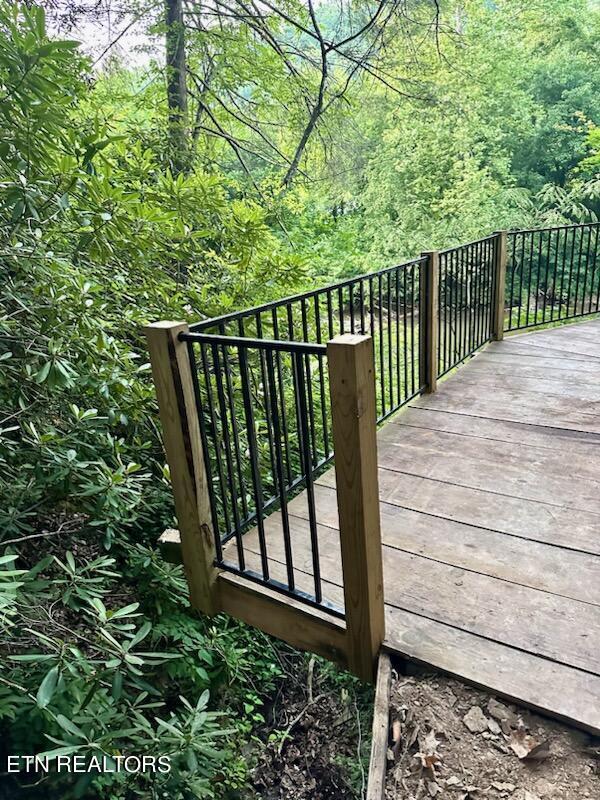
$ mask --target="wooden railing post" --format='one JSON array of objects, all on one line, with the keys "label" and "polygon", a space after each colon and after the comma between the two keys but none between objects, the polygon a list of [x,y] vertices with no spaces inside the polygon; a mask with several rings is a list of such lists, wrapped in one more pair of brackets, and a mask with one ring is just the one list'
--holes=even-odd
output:
[{"label": "wooden railing post", "polygon": [[439,363],[438,350],[438,280],[439,256],[437,250],[421,254],[427,258],[421,269],[419,324],[420,346],[421,383],[426,393],[436,392]]},{"label": "wooden railing post", "polygon": [[342,334],[328,343],[327,350],[332,416],[332,422],[344,592],[348,663],[351,670],[363,680],[373,681],[377,655],[385,634],[384,615],[383,575],[377,463],[375,375],[373,341],[369,335]]},{"label": "wooden railing post", "polygon": [[495,276],[493,306],[493,322],[492,335],[494,340],[499,341],[503,339],[504,331],[505,303],[506,281],[507,245],[507,233],[505,230],[494,233],[497,238],[496,242],[494,272]]},{"label": "wooden railing post", "polygon": [[179,340],[179,334],[188,331],[188,324],[177,322],[159,322],[145,327],[163,432],[163,440],[169,466],[181,541],[183,561],[193,606],[210,615],[218,612],[216,581],[218,570],[214,567],[215,551],[206,472],[203,455],[190,361],[186,344]]}]

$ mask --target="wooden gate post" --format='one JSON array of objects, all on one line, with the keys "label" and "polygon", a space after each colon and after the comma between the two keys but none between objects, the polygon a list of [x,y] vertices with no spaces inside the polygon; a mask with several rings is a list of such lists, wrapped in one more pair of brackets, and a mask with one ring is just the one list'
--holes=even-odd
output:
[{"label": "wooden gate post", "polygon": [[436,392],[439,363],[438,348],[438,289],[439,256],[437,250],[421,254],[427,259],[421,268],[419,321],[421,381],[425,393]]},{"label": "wooden gate post", "polygon": [[179,334],[189,330],[188,325],[180,322],[159,322],[145,327],[163,432],[163,440],[168,462],[180,533],[183,561],[193,606],[211,616],[218,612],[216,580],[218,571],[214,565],[215,551],[206,472],[203,455],[191,367],[186,344],[178,339]]},{"label": "wooden gate post", "polygon": [[373,682],[378,652],[385,635],[382,555],[377,464],[375,374],[373,342],[370,336],[342,333],[327,344],[332,420],[345,608],[347,651],[349,668],[362,680]]},{"label": "wooden gate post", "polygon": [[494,340],[499,341],[503,339],[504,329],[506,278],[507,246],[507,232],[503,230],[495,232],[496,242],[494,272],[495,279],[494,286],[492,334]]}]

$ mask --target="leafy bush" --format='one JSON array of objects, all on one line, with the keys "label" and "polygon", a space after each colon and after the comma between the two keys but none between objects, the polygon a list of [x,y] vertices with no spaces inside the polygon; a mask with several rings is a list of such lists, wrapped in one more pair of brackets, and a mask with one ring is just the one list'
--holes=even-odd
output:
[{"label": "leafy bush", "polygon": [[221,176],[199,172],[174,177],[141,141],[124,141],[81,106],[91,80],[75,43],[47,39],[42,9],[1,2],[0,7],[0,115],[0,278],[4,292],[0,326],[0,407],[7,410],[0,420],[0,621],[1,630],[0,711],[8,752],[64,754],[170,753],[174,765],[170,775],[138,776],[110,775],[54,776],[53,791],[116,797],[166,792],[173,798],[216,796],[246,780],[231,728],[242,725],[213,711],[217,699],[234,710],[261,703],[245,686],[247,676],[258,669],[267,691],[278,671],[271,650],[262,645],[260,658],[239,627],[198,620],[188,607],[182,570],[164,563],[153,548],[157,534],[174,520],[141,326],[158,318],[196,318],[232,307],[256,293],[277,293],[294,286],[303,265],[283,251],[270,229],[264,212]]}]

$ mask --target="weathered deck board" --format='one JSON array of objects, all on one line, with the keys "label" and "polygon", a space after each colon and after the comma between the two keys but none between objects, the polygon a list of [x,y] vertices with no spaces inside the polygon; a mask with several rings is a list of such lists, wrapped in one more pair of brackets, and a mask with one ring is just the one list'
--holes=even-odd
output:
[{"label": "weathered deck board", "polygon": [[[419,397],[381,429],[377,436],[386,611],[386,647],[600,734],[600,320],[540,332],[519,334],[491,345],[439,385],[436,394]],[[332,469],[319,478],[315,490],[324,594],[331,602],[342,604],[339,537],[334,473]],[[305,495],[301,494],[289,503],[296,584],[312,592],[312,562]],[[265,521],[272,576],[285,581],[283,541],[278,513]],[[259,568],[257,534],[253,531],[243,537],[250,565]]]}]

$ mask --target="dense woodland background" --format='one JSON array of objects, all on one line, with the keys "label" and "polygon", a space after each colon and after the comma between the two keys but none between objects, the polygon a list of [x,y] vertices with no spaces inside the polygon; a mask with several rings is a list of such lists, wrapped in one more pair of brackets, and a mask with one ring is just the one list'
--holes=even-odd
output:
[{"label": "dense woodland background", "polygon": [[[229,619],[202,620],[189,609],[182,571],[163,562],[154,547],[159,532],[175,522],[141,326],[159,318],[195,320],[383,266],[429,249],[458,244],[496,229],[597,219],[600,199],[600,6],[590,0],[404,0],[318,2],[287,0],[167,0],[166,5],[125,4],[123,26],[133,19],[166,56],[131,69],[110,51],[95,66],[69,34],[70,25],[105,13],[106,5],[89,3],[46,4],[54,35],[49,39],[43,8],[0,0],[0,614],[0,753],[170,753],[176,766],[170,776],[64,776],[20,782],[22,797],[253,797],[252,770],[262,750],[269,700],[304,661]],[[319,679],[347,706],[361,708],[362,687],[319,662]],[[361,794],[360,762],[336,764],[349,797]],[[3,776],[4,796],[14,796],[18,785]]]}]

